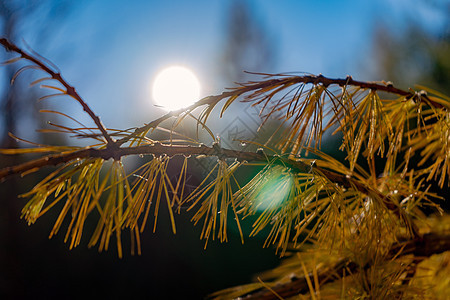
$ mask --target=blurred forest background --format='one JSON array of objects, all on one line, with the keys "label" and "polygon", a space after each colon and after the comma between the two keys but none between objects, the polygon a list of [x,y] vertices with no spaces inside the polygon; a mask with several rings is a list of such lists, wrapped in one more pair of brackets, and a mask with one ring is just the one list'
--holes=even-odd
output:
[{"label": "blurred forest background", "polygon": [[[268,72],[315,72],[334,77],[344,77],[349,74],[358,79],[391,81],[400,88],[409,88],[416,82],[450,95],[450,2],[429,0],[403,1],[381,1],[376,5],[367,1],[357,4],[350,1],[324,1],[320,4],[308,4],[304,1],[288,1],[284,4],[271,4],[255,1],[202,1],[186,9],[182,1],[164,5],[151,0],[149,4],[119,4],[114,1],[16,1],[0,0],[0,34],[23,46],[27,45],[55,63],[69,82],[76,87],[108,127],[125,128],[150,121],[163,112],[151,106],[148,86],[155,71],[168,64],[185,63],[196,69],[203,84],[203,95],[218,93],[237,82],[243,82],[255,78],[241,71]],[[249,282],[256,273],[277,265],[279,261],[272,249],[262,249],[264,238],[248,238],[242,246],[237,232],[230,232],[230,241],[224,245],[214,241],[203,251],[204,242],[199,240],[200,227],[193,227],[188,213],[177,216],[177,234],[173,236],[163,213],[156,233],[146,230],[142,236],[142,256],[130,256],[124,237],[125,257],[119,260],[114,249],[99,254],[96,249],[88,249],[86,243],[71,251],[63,242],[64,231],[51,240],[47,238],[57,215],[51,211],[30,228],[19,216],[26,199],[16,197],[31,188],[45,174],[37,173],[24,178],[14,177],[0,184],[0,299],[41,298],[121,297],[132,298],[142,295],[149,298],[164,295],[164,299],[199,299],[216,290]],[[58,135],[38,133],[35,129],[46,128],[49,116],[38,113],[39,109],[60,109],[82,119],[81,109],[74,104],[56,100],[36,102],[43,92],[37,88],[28,88],[36,73],[25,73],[10,86],[9,81],[20,65],[8,65],[0,67],[0,149],[26,146],[8,136],[9,132],[35,142],[63,144],[70,141]],[[265,132],[256,133],[259,117],[256,110],[235,108],[236,117],[216,122],[213,127],[227,147],[235,147],[233,139],[242,138],[264,140]],[[27,158],[0,156],[0,167],[15,164]],[[1,48],[0,61],[11,57]],[[153,19],[157,22],[154,29],[146,22]]]}]

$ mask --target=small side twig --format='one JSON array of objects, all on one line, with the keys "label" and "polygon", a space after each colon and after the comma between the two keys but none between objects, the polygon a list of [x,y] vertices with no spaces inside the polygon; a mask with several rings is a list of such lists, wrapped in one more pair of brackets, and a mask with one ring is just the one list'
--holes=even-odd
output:
[{"label": "small side twig", "polygon": [[107,142],[108,146],[114,145],[114,141],[108,133],[105,127],[102,123],[100,119],[87,104],[76,91],[75,88],[67,83],[59,72],[54,71],[39,59],[28,53],[24,51],[11,42],[4,38],[0,38],[0,44],[4,46],[8,51],[16,52],[18,54],[23,58],[35,64],[40,67],[43,71],[47,73],[55,80],[62,84],[66,90],[66,93],[80,103],[83,109],[92,119],[100,131]]}]

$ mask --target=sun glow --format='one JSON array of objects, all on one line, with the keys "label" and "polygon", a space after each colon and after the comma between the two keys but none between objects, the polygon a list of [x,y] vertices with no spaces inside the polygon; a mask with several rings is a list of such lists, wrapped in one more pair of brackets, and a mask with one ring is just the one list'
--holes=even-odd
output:
[{"label": "sun glow", "polygon": [[199,99],[200,91],[201,88],[198,80],[194,73],[185,67],[177,66],[173,66],[162,70],[157,76],[153,84],[153,97],[155,104],[169,111],[187,107]]}]

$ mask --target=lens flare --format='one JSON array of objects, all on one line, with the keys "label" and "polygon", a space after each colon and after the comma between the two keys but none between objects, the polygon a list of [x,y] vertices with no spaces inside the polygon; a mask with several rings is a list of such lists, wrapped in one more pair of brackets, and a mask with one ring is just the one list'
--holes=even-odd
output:
[{"label": "lens flare", "polygon": [[285,168],[280,166],[272,167],[263,174],[263,181],[259,185],[258,193],[255,198],[257,202],[256,206],[258,211],[263,211],[269,208],[273,208],[278,206],[284,201],[288,198],[294,186],[294,178],[292,174]]}]

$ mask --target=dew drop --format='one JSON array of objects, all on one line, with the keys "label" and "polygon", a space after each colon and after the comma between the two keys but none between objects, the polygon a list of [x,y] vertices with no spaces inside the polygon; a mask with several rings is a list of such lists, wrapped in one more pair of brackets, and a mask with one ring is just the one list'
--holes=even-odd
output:
[{"label": "dew drop", "polygon": [[316,160],[312,160],[310,164],[310,168],[309,173],[313,173],[313,170],[316,164]]},{"label": "dew drop", "polygon": [[142,158],[145,156],[143,154],[139,154],[139,157]]},{"label": "dew drop", "polygon": [[248,143],[242,142],[239,144],[243,147],[245,147],[247,144]]}]

